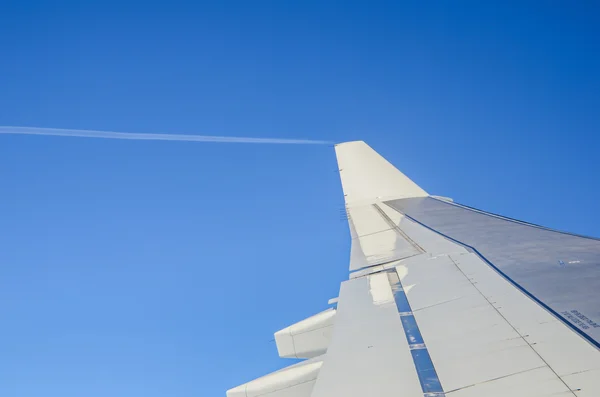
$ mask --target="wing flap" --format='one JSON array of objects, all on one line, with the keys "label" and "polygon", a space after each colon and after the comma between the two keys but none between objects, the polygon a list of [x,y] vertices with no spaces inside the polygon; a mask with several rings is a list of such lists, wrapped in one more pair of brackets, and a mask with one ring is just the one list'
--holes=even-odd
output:
[{"label": "wing flap", "polygon": [[343,396],[347,397],[382,396],[423,396],[406,340],[397,336],[403,335],[402,327],[386,275],[381,273],[372,276],[346,281],[341,286],[335,325],[327,356],[314,388],[312,397]]}]

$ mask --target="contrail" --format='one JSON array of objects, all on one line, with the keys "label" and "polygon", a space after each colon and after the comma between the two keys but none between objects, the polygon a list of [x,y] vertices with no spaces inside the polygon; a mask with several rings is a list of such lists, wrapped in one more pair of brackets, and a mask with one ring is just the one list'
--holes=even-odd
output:
[{"label": "contrail", "polygon": [[238,137],[174,134],[150,133],[131,133],[89,130],[25,127],[0,126],[0,134],[29,135],[58,136],[94,138],[114,139],[137,140],[185,141],[192,142],[213,142],[236,143],[278,144],[295,144],[318,145],[332,144],[333,142],[318,140],[267,138]]}]

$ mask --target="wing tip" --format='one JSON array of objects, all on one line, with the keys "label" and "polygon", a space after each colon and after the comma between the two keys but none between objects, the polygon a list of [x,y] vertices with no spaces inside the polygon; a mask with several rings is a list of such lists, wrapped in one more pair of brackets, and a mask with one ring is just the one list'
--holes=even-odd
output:
[{"label": "wing tip", "polygon": [[347,141],[335,143],[334,146],[336,147],[344,145],[353,144],[361,144],[366,145],[368,146],[365,141],[361,140],[355,140],[351,141]]},{"label": "wing tip", "polygon": [[429,194],[410,179],[374,150],[364,140],[357,140],[337,143],[335,147],[345,200],[347,204],[362,202],[373,202],[383,198],[389,199],[394,198],[425,197]]}]

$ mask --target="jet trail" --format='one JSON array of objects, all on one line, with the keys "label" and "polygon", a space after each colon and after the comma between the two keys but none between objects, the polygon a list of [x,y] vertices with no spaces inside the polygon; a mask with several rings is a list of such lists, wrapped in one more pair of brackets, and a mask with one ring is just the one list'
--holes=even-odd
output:
[{"label": "jet trail", "polygon": [[192,142],[212,142],[235,143],[280,144],[292,144],[321,145],[332,144],[332,142],[317,140],[270,138],[236,137],[177,134],[145,133],[133,133],[102,131],[69,129],[46,128],[25,127],[0,126],[0,134],[27,135],[60,136],[94,138],[135,140],[185,141]]}]

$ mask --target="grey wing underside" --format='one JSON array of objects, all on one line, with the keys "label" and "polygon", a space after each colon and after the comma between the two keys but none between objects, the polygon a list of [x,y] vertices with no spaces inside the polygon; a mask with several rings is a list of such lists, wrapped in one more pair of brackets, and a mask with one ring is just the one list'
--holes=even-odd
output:
[{"label": "grey wing underside", "polygon": [[341,284],[339,296],[334,307],[275,333],[279,356],[307,359],[299,363],[227,391],[229,397],[421,396],[492,397],[600,396],[600,240],[556,231],[488,213],[454,203],[450,200],[429,195],[360,140],[336,145],[351,234],[350,278]]}]

